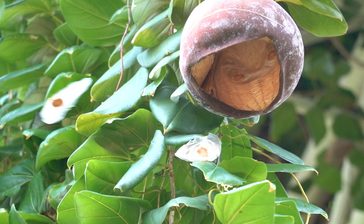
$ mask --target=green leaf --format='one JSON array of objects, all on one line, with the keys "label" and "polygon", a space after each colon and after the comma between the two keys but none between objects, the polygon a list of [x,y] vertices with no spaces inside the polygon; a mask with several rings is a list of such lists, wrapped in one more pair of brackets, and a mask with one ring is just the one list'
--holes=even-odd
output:
[{"label": "green leaf", "polygon": [[33,161],[29,160],[23,160],[23,161],[13,167],[4,173],[0,176],[0,195],[10,196],[17,192],[20,188],[20,187],[26,183],[27,183],[32,180],[33,176],[34,169],[33,165]]},{"label": "green leaf", "polygon": [[318,214],[322,216],[326,219],[328,220],[328,215],[324,210],[317,206],[310,203],[308,203],[299,199],[289,198],[277,198],[276,202],[277,201],[291,201],[295,202],[296,205],[299,212],[301,212],[309,214]]},{"label": "green leaf", "polygon": [[14,203],[11,207],[11,209],[9,213],[9,223],[12,224],[27,224],[27,222],[21,217],[19,213],[16,209],[14,205]]},{"label": "green leaf", "polygon": [[82,139],[81,135],[77,133],[73,126],[70,126],[58,129],[49,134],[45,140],[41,144],[37,153],[36,162],[36,169],[39,169],[48,162],[54,160],[62,159],[63,158],[67,158],[73,151],[77,149],[80,144],[82,143]]},{"label": "green leaf", "polygon": [[109,98],[93,111],[79,116],[76,122],[76,130],[82,134],[89,135],[95,131],[104,123],[109,119],[114,117],[118,117],[121,113],[126,111],[134,107],[138,102],[147,83],[148,75],[148,71],[144,68],[140,68],[136,74],[126,83]]},{"label": "green leaf", "polygon": [[292,173],[308,171],[312,171],[318,174],[318,173],[315,168],[311,167],[312,166],[293,164],[286,163],[282,163],[280,164],[266,164],[269,173],[270,172],[279,172]]},{"label": "green leaf", "polygon": [[41,213],[43,210],[45,195],[45,191],[43,183],[44,179],[41,173],[39,172],[35,174],[27,187],[27,190],[23,199],[21,202],[19,209],[24,212],[35,213]]},{"label": "green leaf", "polygon": [[267,167],[265,163],[258,161],[248,157],[233,157],[232,159],[228,160],[223,160],[219,165],[227,171],[242,178],[248,182],[255,182],[265,180],[267,177]]},{"label": "green leaf", "polygon": [[157,72],[161,70],[161,68],[170,63],[174,61],[179,57],[180,53],[181,52],[177,51],[173,53],[172,54],[167,56],[159,61],[155,67],[153,68],[149,74],[149,78],[153,80],[155,80],[159,78],[159,76],[157,75],[161,74]]},{"label": "green leaf", "polygon": [[207,181],[222,185],[236,186],[241,185],[246,181],[244,180],[239,177],[232,174],[228,172],[224,169],[211,162],[194,162],[190,165],[194,167],[195,167],[202,171],[204,176]]},{"label": "green leaf", "polygon": [[85,184],[83,179],[79,179],[81,180],[76,181],[63,198],[57,208],[57,224],[69,224],[71,223],[76,224],[80,223],[77,216],[74,197],[75,193],[85,189]]},{"label": "green leaf", "polygon": [[297,124],[298,123],[297,114],[294,107],[293,103],[287,102],[286,102],[273,111],[272,116],[272,120],[270,125],[270,129],[269,131],[273,141],[277,141],[279,140],[292,130]]},{"label": "green leaf", "polygon": [[309,132],[312,136],[316,143],[319,143],[325,135],[326,131],[325,120],[323,111],[318,107],[316,106],[312,108],[306,113],[305,118],[308,128]]},{"label": "green leaf", "polygon": [[221,140],[222,144],[221,156],[221,160],[227,160],[231,159],[236,156],[247,157],[252,157],[252,153],[250,140],[245,129],[240,129],[237,127],[233,125],[224,125],[220,127]]},{"label": "green leaf", "polygon": [[26,85],[38,80],[42,75],[43,77],[43,73],[45,69],[44,65],[35,65],[37,66],[33,66],[20,70],[14,71],[0,77],[0,92],[5,92],[11,89],[12,89]]},{"label": "green leaf", "polygon": [[132,151],[143,147],[147,148],[151,140],[152,140],[153,134],[160,126],[157,120],[155,119],[150,111],[143,109],[139,109],[131,115],[125,118],[112,120],[110,123],[105,124],[94,134],[94,138],[97,143],[102,147],[110,151],[120,153],[127,155]]},{"label": "green leaf", "polygon": [[[92,100],[97,101],[101,101],[106,99],[110,96],[112,95],[116,88],[117,83],[120,76],[121,66],[121,62],[119,59],[115,64],[108,69],[95,83],[91,89],[91,94]],[[123,57],[123,70],[124,68],[123,76],[127,73],[130,68],[136,63],[136,58],[139,53],[142,52],[142,48],[138,47],[133,47],[131,50],[126,53]]]},{"label": "green leaf", "polygon": [[113,45],[119,42],[125,28],[125,24],[108,22],[115,11],[122,7],[122,1],[107,0],[103,1],[93,0],[79,0],[76,2],[72,0],[61,0],[60,4],[63,15],[67,23],[71,29],[81,40],[90,45],[95,46],[108,46]]},{"label": "green leaf", "polygon": [[143,219],[143,224],[148,224],[163,223],[164,220],[167,215],[168,211],[171,207],[180,207],[180,203],[181,204],[188,207],[195,208],[201,210],[208,210],[209,208],[208,199],[207,195],[201,195],[203,196],[193,197],[181,197],[175,198],[169,201],[168,203],[161,207],[150,211],[144,214]]},{"label": "green leaf", "polygon": [[259,146],[265,150],[266,150],[274,154],[291,163],[300,165],[304,165],[304,161],[300,158],[298,157],[294,154],[272,143],[271,143],[264,139],[254,136],[250,136],[250,139]]},{"label": "green leaf", "polygon": [[156,47],[148,49],[144,51],[138,55],[137,59],[140,65],[144,67],[150,67],[158,63],[164,57],[169,55],[178,50],[180,42],[181,32],[177,32],[170,36]]},{"label": "green leaf", "polygon": [[178,27],[183,27],[183,26],[186,21],[188,17],[192,11],[201,1],[202,0],[172,0],[170,3],[170,12],[169,16],[174,25]]},{"label": "green leaf", "polygon": [[111,195],[117,193],[113,189],[116,184],[120,179],[127,171],[131,167],[131,162],[116,162],[96,160],[90,160],[87,164],[85,175],[85,179],[86,189],[103,194],[107,194]]},{"label": "green leaf", "polygon": [[335,135],[341,138],[347,139],[350,140],[362,140],[363,138],[363,134],[362,129],[357,118],[348,114],[341,113],[336,116],[334,121],[333,128]]},{"label": "green leaf", "polygon": [[340,11],[332,0],[323,0],[319,1],[311,0],[282,0],[285,2],[292,3],[297,5],[301,5],[305,7],[313,12],[333,18],[341,20],[345,19],[344,18]]},{"label": "green leaf", "polygon": [[[21,211],[19,211],[20,216],[24,219],[27,224],[54,224],[54,222],[49,218],[45,216],[39,214],[31,213],[25,213]],[[17,224],[19,224],[18,222]]]},{"label": "green leaf", "polygon": [[115,196],[103,195],[95,192],[87,191],[82,191],[75,194],[75,201],[77,212],[79,219],[82,224],[93,224],[106,223],[110,224],[129,223],[138,223],[139,218],[145,209],[149,208],[150,206],[146,201],[139,199],[119,196]]},{"label": "green leaf", "polygon": [[213,129],[219,126],[222,121],[222,117],[216,115],[211,113],[200,107],[194,105],[185,99],[180,99],[178,103],[176,103],[170,100],[170,96],[173,92],[175,88],[170,86],[163,86],[158,89],[156,94],[150,101],[150,107],[153,114],[159,122],[163,125],[165,133],[173,131],[189,134],[193,134],[202,133]]},{"label": "green leaf", "polygon": [[163,154],[165,146],[164,143],[164,137],[162,133],[158,129],[155,133],[148,150],[146,154],[131,166],[129,170],[124,174],[115,187],[115,189],[119,189],[122,193],[129,190],[138,184],[141,180],[145,178],[150,171],[155,167],[161,158]]},{"label": "green leaf", "polygon": [[72,153],[67,162],[67,163],[69,167],[73,165],[74,165],[75,174],[74,172],[75,179],[77,179],[81,178],[84,173],[86,166],[87,162],[91,160],[95,160],[116,161],[123,161],[129,159],[129,158],[122,154],[117,154],[107,150],[102,147],[95,142],[93,135],[91,135],[83,144]]},{"label": "green leaf", "polygon": [[6,62],[13,63],[17,61],[23,60],[28,58],[29,57],[41,48],[45,43],[45,41],[39,37],[34,35],[21,34],[17,34],[15,35],[7,36],[0,39],[0,59]]},{"label": "green leaf", "polygon": [[172,25],[168,17],[168,9],[144,24],[137,32],[133,38],[132,40],[132,44],[138,46],[140,46],[146,48],[151,48],[156,46],[165,39],[167,38],[170,31]]},{"label": "green leaf", "polygon": [[[7,211],[3,208],[1,208],[0,211],[0,223],[5,224],[9,224],[9,215]],[[1,17],[1,13],[0,11],[0,15]],[[0,1],[1,3],[1,0]]]},{"label": "green leaf", "polygon": [[38,103],[40,104],[24,105],[6,114],[2,117],[0,119],[0,129],[6,125],[6,124],[10,125],[11,124],[17,124],[23,122],[28,121],[34,118],[35,114],[40,110],[43,104],[44,103]]},{"label": "green leaf", "polygon": [[66,45],[67,46],[71,46],[76,45],[77,41],[77,37],[73,31],[70,28],[67,23],[63,23],[55,29],[54,28],[53,34],[57,41],[58,41]]},{"label": "green leaf", "polygon": [[[286,201],[276,201],[276,204],[275,213],[279,215],[284,215],[293,217],[294,222],[292,223],[295,224],[303,224],[303,222],[298,210],[295,202],[293,201],[288,200]],[[278,223],[276,219],[274,223]]]},{"label": "green leaf", "polygon": [[[348,26],[345,20],[342,16],[339,18],[335,18],[314,12],[304,6],[287,3],[289,11],[296,23],[303,28],[309,32],[319,37],[324,37],[339,36],[344,34],[347,32]],[[331,2],[331,0],[325,0],[325,2]],[[327,10],[324,11],[328,12]]]},{"label": "green leaf", "polygon": [[63,72],[74,72],[84,74],[91,72],[95,68],[103,62],[100,58],[103,53],[103,51],[99,49],[85,46],[75,46],[63,50],[56,56],[45,72],[45,76],[46,75],[53,77]]},{"label": "green leaf", "polygon": [[17,1],[13,3],[6,6],[6,9],[3,14],[0,18],[0,28],[9,29],[13,28],[14,27],[14,23],[18,22],[21,17],[27,16],[31,14],[42,13],[46,13],[50,11],[51,9],[51,0],[27,0],[25,1]]},{"label": "green leaf", "polygon": [[[157,79],[152,81],[149,85],[145,87],[143,91],[142,96],[150,96],[154,97],[155,93],[157,89],[162,83],[164,80],[169,74],[170,70],[168,68],[164,67],[163,67],[158,71],[156,72],[158,77]],[[171,75],[173,75],[172,73]]]},{"label": "green leaf", "polygon": [[244,187],[237,188],[227,192],[217,194],[214,199],[213,205],[216,213],[217,218],[223,223],[237,224],[246,223],[273,223],[274,217],[275,205],[274,201],[275,197],[275,188],[273,184],[266,180],[264,181],[258,182],[243,186]]},{"label": "green leaf", "polygon": [[167,0],[133,0],[132,14],[133,20],[138,26],[139,26],[145,23],[146,21],[160,12],[167,6],[169,1]]},{"label": "green leaf", "polygon": [[287,215],[279,215],[275,214],[274,217],[274,224],[295,224],[295,220],[294,217]]}]

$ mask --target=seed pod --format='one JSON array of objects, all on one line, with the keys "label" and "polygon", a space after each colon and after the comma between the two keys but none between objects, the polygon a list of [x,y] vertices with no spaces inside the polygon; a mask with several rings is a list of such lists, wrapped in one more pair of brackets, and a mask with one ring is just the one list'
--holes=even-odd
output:
[{"label": "seed pod", "polygon": [[228,117],[243,118],[270,112],[282,103],[291,95],[299,80],[303,67],[304,54],[302,38],[299,30],[289,14],[278,4],[272,0],[206,0],[196,7],[187,20],[182,33],[180,49],[180,69],[184,80],[190,92],[202,106],[215,113]]}]

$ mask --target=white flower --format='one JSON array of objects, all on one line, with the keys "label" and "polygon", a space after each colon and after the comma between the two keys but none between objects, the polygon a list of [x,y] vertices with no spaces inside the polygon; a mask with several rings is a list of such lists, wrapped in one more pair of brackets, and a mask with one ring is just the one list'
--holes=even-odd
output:
[{"label": "white flower", "polygon": [[45,123],[52,124],[60,121],[65,118],[66,114],[70,110],[74,107],[78,100],[85,91],[89,88],[92,83],[92,78],[85,78],[78,81],[73,82],[68,85],[64,88],[47,99],[40,113],[41,120]]},{"label": "white flower", "polygon": [[208,136],[200,137],[192,140],[182,146],[176,151],[175,156],[179,158],[180,159],[190,162],[207,161],[213,161],[217,159],[220,155],[221,153],[221,142],[219,138],[215,135],[210,133]]}]

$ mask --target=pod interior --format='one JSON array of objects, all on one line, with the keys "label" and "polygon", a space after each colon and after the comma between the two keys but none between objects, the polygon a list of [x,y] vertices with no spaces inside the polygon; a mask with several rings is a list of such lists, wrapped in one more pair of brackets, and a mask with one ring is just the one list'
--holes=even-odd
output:
[{"label": "pod interior", "polygon": [[225,104],[238,110],[249,111],[263,111],[272,104],[279,92],[280,88],[280,74],[281,68],[276,49],[271,39],[267,37],[246,41],[226,48],[205,57],[191,67],[191,73],[196,82],[201,88],[205,92]]}]

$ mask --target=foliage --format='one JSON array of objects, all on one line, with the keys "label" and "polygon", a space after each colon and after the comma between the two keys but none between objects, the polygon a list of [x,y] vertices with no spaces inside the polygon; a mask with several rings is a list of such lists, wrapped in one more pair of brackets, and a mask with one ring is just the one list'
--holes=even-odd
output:
[{"label": "foliage", "polygon": [[[179,223],[303,223],[302,214],[319,214],[328,219],[325,211],[299,197],[301,184],[288,187],[287,178],[299,172],[314,171],[313,162],[295,155],[302,152],[302,145],[306,144],[305,131],[309,131],[309,142],[319,144],[330,134],[349,141],[360,142],[363,136],[358,120],[363,116],[362,109],[353,102],[362,98],[353,86],[338,88],[338,81],[349,69],[348,64],[333,51],[326,51],[320,44],[314,47],[307,43],[308,50],[303,78],[298,89],[303,99],[294,97],[271,114],[262,116],[259,123],[251,127],[259,119],[233,120],[212,114],[194,103],[181,80],[178,65],[180,33],[188,16],[201,0],[102,0],[0,0],[0,161],[0,223],[162,223],[166,221]],[[332,0],[279,0],[300,27],[317,36],[338,36],[347,32],[347,22]],[[38,115],[45,101],[68,84],[86,77],[91,77],[94,83],[60,123],[46,125]],[[173,157],[177,148],[191,139],[214,132],[222,140],[222,155],[218,162],[195,162],[190,164]],[[340,187],[339,168],[323,161],[324,156],[320,155],[318,170],[320,175],[305,182],[305,186],[319,186],[335,193]],[[360,164],[355,156],[351,156],[352,164]],[[353,189],[356,195],[364,195],[361,189]],[[313,100],[309,98],[314,91],[320,91]],[[289,173],[280,179],[276,178],[278,173]],[[361,150],[351,152],[362,156]],[[268,141],[255,135],[264,136]],[[363,209],[359,202],[356,207]],[[271,142],[278,142],[281,147]]]}]

